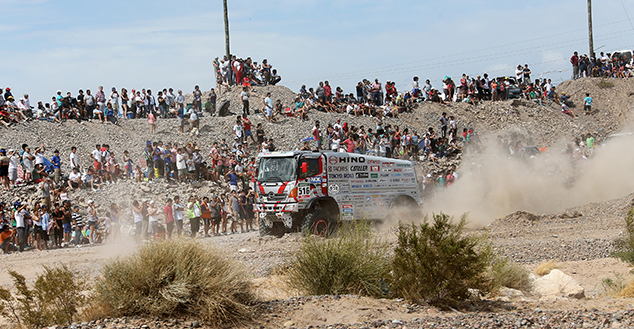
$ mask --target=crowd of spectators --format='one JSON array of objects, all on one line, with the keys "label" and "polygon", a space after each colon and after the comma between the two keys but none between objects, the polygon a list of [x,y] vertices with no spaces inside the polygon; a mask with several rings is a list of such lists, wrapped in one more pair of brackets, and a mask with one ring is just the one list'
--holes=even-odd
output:
[{"label": "crowd of spectators", "polygon": [[589,56],[586,54],[579,56],[578,52],[575,51],[570,59],[573,70],[573,79],[584,78],[582,77],[629,78],[634,74],[634,68],[632,65],[632,52],[630,51],[609,53],[600,52],[599,56]]}]

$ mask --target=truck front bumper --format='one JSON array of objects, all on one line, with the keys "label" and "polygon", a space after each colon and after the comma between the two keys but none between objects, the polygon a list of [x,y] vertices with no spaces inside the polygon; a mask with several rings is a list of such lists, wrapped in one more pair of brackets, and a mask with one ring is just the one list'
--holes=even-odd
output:
[{"label": "truck front bumper", "polygon": [[272,204],[266,203],[264,204],[255,204],[255,211],[261,213],[268,213],[293,212],[297,211],[298,207],[298,203],[284,203]]}]

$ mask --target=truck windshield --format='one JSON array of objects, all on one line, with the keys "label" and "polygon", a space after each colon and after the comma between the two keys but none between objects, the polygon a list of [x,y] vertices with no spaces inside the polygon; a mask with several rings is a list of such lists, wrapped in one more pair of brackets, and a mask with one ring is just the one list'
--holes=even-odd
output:
[{"label": "truck windshield", "polygon": [[277,158],[273,158],[265,157],[260,159],[260,163],[259,167],[257,180],[260,182],[287,182],[295,179],[296,173],[296,159],[291,157]]}]

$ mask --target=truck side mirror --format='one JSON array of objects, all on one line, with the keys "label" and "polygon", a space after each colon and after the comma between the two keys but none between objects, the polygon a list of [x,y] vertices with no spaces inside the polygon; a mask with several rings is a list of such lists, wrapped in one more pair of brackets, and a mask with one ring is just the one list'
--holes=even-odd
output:
[{"label": "truck side mirror", "polygon": [[303,162],[301,165],[302,174],[303,172],[304,174],[307,173],[308,169],[308,165],[307,162]]}]

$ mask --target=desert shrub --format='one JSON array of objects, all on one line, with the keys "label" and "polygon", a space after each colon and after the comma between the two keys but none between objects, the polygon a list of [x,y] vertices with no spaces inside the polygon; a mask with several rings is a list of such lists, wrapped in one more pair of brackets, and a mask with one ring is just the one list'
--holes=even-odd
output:
[{"label": "desert shrub", "polygon": [[431,223],[426,216],[423,223],[409,225],[399,224],[398,239],[392,264],[393,276],[391,288],[395,295],[414,302],[425,302],[442,307],[447,306],[455,306],[461,301],[467,299],[470,295],[468,288],[478,289],[482,292],[488,292],[493,288],[492,281],[487,272],[493,259],[493,254],[491,244],[484,235],[464,235],[464,229],[467,222],[465,214],[457,223],[452,223],[453,218],[445,214],[434,214]]},{"label": "desert shrub", "polygon": [[254,300],[252,288],[244,271],[218,251],[189,239],[177,239],[150,243],[139,248],[136,253],[126,258],[114,260],[104,267],[103,275],[96,284],[96,296],[98,304],[114,316],[132,315],[166,317],[189,315],[219,325],[227,325],[236,324],[248,319],[249,306]]},{"label": "desert shrub", "polygon": [[612,297],[617,296],[628,286],[625,282],[624,274],[615,273],[615,278],[604,278],[600,284],[599,290],[601,295]]},{"label": "desert shrub", "polygon": [[612,88],[614,85],[613,83],[605,79],[605,77],[602,77],[598,83],[597,81],[597,86],[602,89]]},{"label": "desert shrub", "polygon": [[626,286],[621,289],[617,295],[617,297],[630,298],[634,298],[634,281],[632,281]]},{"label": "desert shrub", "polygon": [[628,212],[624,220],[626,229],[624,238],[616,240],[616,243],[619,251],[613,253],[612,255],[630,264],[630,265],[634,265],[634,206]]},{"label": "desert shrub", "polygon": [[557,268],[557,264],[554,260],[550,260],[548,261],[540,264],[535,270],[535,274],[542,276],[548,275],[552,270]]},{"label": "desert shrub", "polygon": [[501,287],[505,287],[519,290],[525,292],[529,292],[532,290],[532,286],[528,270],[520,264],[510,261],[509,259],[499,256],[492,262],[491,269],[491,276],[492,276],[495,289],[499,289]]},{"label": "desert shrub", "polygon": [[12,278],[16,292],[14,295],[8,290],[0,287],[0,315],[28,328],[40,328],[51,325],[69,325],[78,318],[78,305],[82,305],[86,299],[84,292],[88,289],[84,277],[64,265],[54,267],[44,267],[44,272],[38,275],[32,288],[28,287],[24,276],[10,269],[9,273]]},{"label": "desert shrub", "polygon": [[333,236],[327,239],[314,236],[305,237],[300,248],[292,258],[288,270],[289,282],[292,288],[311,295],[342,294],[357,294],[377,297],[384,296],[387,292],[386,279],[389,275],[390,270],[387,244],[379,240],[373,233],[369,223],[361,221],[343,227]]}]

